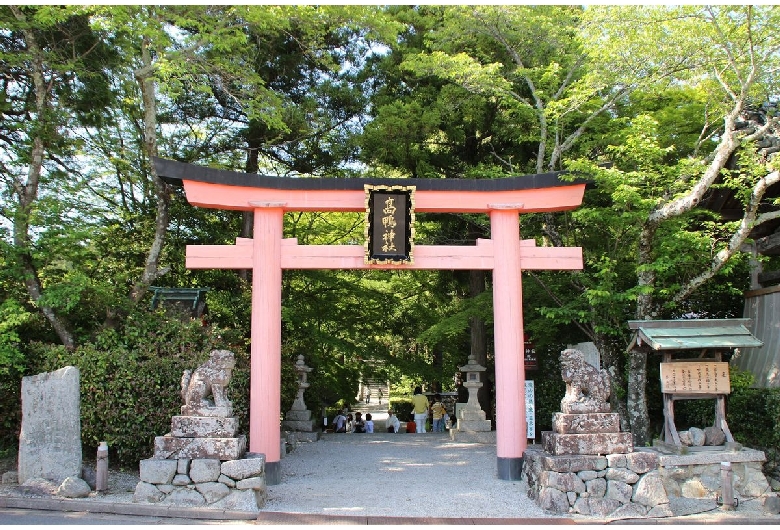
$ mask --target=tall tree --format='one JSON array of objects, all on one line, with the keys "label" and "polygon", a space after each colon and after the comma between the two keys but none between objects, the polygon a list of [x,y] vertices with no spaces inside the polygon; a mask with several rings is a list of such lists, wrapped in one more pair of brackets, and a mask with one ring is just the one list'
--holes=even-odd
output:
[{"label": "tall tree", "polygon": [[[779,40],[772,28],[777,24],[780,11],[776,7],[690,6],[679,8],[646,8],[629,11],[620,8],[588,9],[589,51],[596,72],[621,73],[628,83],[640,73],[647,81],[701,89],[706,96],[699,121],[703,126],[695,145],[683,148],[680,155],[674,157],[675,145],[659,146],[653,123],[633,115],[633,134],[619,150],[622,165],[613,177],[605,178],[609,170],[598,171],[597,183],[614,182],[612,200],[626,208],[639,209],[635,284],[623,293],[636,300],[634,319],[649,319],[671,312],[706,282],[720,272],[737,254],[755,225],[778,216],[776,211],[758,213],[767,187],[778,182],[778,174],[768,157],[756,153],[757,141],[777,132],[777,118],[771,116],[751,130],[737,128],[739,119],[753,101],[763,101],[777,93],[773,73],[777,68]],[[681,261],[688,253],[669,241],[691,234],[690,220],[706,192],[719,182],[734,188],[743,202],[743,218],[735,223],[719,223],[717,233],[699,233],[707,242],[709,260]],[[639,445],[647,444],[651,437],[646,397],[647,358],[638,352],[629,357],[627,406],[629,423]],[[667,279],[670,270],[685,280],[676,284],[661,284],[661,278]],[[740,163],[734,170],[727,165],[739,155]],[[682,266],[694,273],[679,274]]]},{"label": "tall tree", "polygon": [[68,129],[88,121],[95,113],[86,109],[91,105],[98,107],[107,103],[108,82],[101,69],[112,62],[112,55],[102,37],[90,28],[87,15],[82,8],[51,6],[34,7],[9,5],[0,8],[0,16],[8,31],[3,32],[1,53],[3,74],[2,97],[2,133],[0,137],[5,154],[2,159],[2,179],[5,186],[4,195],[12,199],[5,203],[2,214],[13,226],[12,248],[15,259],[14,264],[23,278],[31,304],[39,308],[63,344],[71,350],[75,344],[73,333],[63,313],[63,305],[53,296],[46,297],[47,288],[39,273],[40,262],[36,258],[35,220],[42,216],[41,196],[51,196],[74,167],[73,158],[76,141]]}]

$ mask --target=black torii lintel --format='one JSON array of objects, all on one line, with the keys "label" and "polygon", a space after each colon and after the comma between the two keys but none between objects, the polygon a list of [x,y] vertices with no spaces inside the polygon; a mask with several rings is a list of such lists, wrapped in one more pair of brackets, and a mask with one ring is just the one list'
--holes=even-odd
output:
[{"label": "black torii lintel", "polygon": [[562,178],[572,173],[565,171],[490,179],[418,178],[333,178],[311,177],[279,177],[211,168],[193,164],[152,157],[158,176],[167,183],[178,186],[185,180],[237,186],[243,186],[276,189],[303,190],[364,190],[364,185],[396,185],[415,186],[418,191],[505,191],[569,186],[589,182],[581,178]]}]

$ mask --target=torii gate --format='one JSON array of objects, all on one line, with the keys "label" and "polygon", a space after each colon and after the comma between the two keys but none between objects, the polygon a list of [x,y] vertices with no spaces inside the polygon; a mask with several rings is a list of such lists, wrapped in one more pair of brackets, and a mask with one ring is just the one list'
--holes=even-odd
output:
[{"label": "torii gate", "polygon": [[[536,247],[534,240],[520,240],[519,213],[571,210],[582,204],[585,185],[582,181],[563,182],[556,173],[486,180],[426,179],[281,178],[235,172],[154,158],[157,175],[172,184],[183,184],[189,203],[198,207],[254,211],[253,239],[237,238],[235,245],[187,245],[186,268],[252,269],[250,413],[249,424],[250,451],[266,454],[266,482],[271,485],[280,483],[281,300],[282,269],[436,269],[463,270],[484,269],[493,271],[497,463],[498,478],[519,481],[526,447],[525,381],[521,270],[580,270],[583,266],[581,247]],[[283,216],[286,211],[366,211],[365,185],[415,186],[416,212],[489,213],[492,239],[478,239],[476,246],[415,246],[413,264],[365,263],[363,245],[297,245],[297,239],[283,239]]]}]

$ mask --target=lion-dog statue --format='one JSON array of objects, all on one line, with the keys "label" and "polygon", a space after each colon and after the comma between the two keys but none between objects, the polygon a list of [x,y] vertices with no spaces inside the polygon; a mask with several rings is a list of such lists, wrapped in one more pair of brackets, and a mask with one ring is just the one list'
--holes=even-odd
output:
[{"label": "lion-dog statue", "polygon": [[566,349],[561,352],[560,357],[562,378],[566,385],[566,393],[561,402],[562,412],[569,414],[576,414],[610,412],[610,406],[608,400],[610,393],[610,380],[609,375],[604,369],[600,370],[585,361],[583,353],[575,349]]},{"label": "lion-dog statue", "polygon": [[226,390],[232,377],[232,372],[235,366],[235,357],[232,351],[224,350],[213,350],[206,362],[193,371],[185,370],[181,380],[181,395],[184,401],[181,411],[182,415],[195,416],[232,416],[232,403],[228,400]]}]

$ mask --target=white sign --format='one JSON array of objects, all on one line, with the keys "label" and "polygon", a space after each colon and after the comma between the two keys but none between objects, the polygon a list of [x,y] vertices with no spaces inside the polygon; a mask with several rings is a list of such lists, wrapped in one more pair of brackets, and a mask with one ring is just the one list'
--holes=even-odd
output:
[{"label": "white sign", "polygon": [[534,380],[525,380],[525,397],[526,413],[527,435],[527,439],[535,439],[535,418],[534,387]]}]

